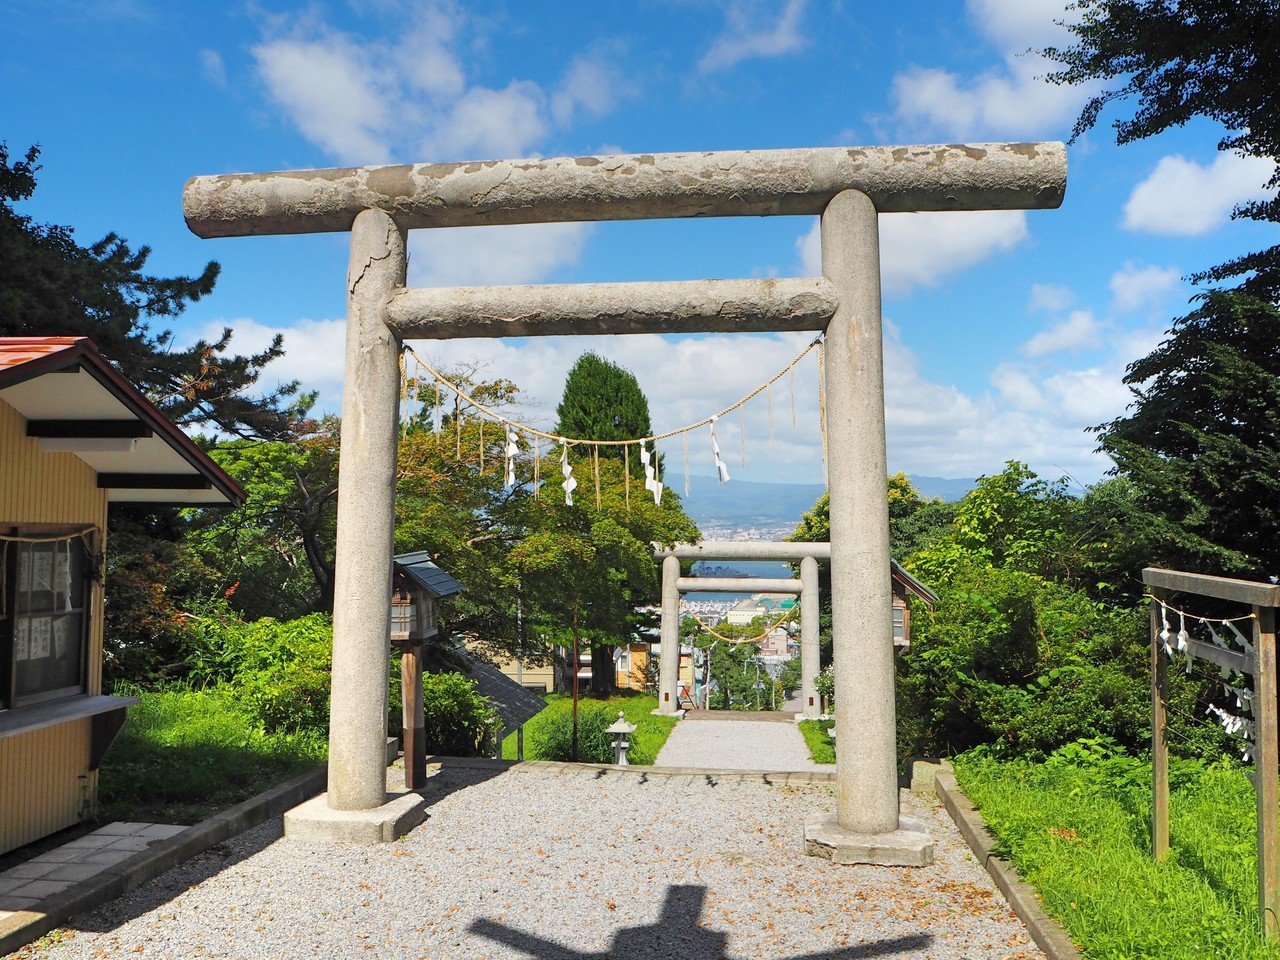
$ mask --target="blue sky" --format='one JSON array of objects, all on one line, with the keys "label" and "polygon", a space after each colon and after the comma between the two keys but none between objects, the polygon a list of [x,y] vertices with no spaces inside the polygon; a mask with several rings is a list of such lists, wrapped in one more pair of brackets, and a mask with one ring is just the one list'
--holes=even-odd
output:
[{"label": "blue sky", "polygon": [[[1043,61],[1022,51],[1062,39],[1057,0],[902,0],[893,4],[807,0],[640,0],[630,4],[366,2],[277,3],[4,1],[0,49],[0,133],[15,154],[39,142],[44,168],[30,214],[74,227],[84,243],[112,229],[154,250],[150,266],[159,273],[195,273],[211,258],[224,266],[218,288],[176,324],[183,340],[230,324],[246,349],[283,330],[288,353],[273,376],[299,379],[335,411],[340,396],[346,242],[338,235],[200,241],[186,230],[179,203],[182,184],[191,175],[340,165],[632,152],[1066,138],[1088,91],[1048,86]],[[1093,482],[1108,468],[1084,428],[1116,416],[1126,406],[1123,366],[1150,350],[1193,292],[1181,276],[1275,240],[1272,227],[1228,221],[1233,204],[1260,194],[1269,165],[1216,153],[1217,128],[1200,124],[1119,149],[1106,123],[1071,148],[1066,202],[1056,211],[881,216],[890,469],[937,476],[977,476],[1017,457],[1044,473]],[[781,275],[818,272],[813,218],[738,219],[417,231],[411,235],[411,284],[520,283]],[[592,348],[632,368],[649,394],[658,430],[697,420],[751,390],[801,349],[807,336],[741,336],[477,341],[418,345],[442,364],[475,359],[529,391],[524,419],[546,427],[569,364]],[[747,465],[740,465],[737,417],[720,428],[732,473],[755,480],[820,481],[814,364],[798,367],[795,429],[786,387],[774,394],[775,442],[763,397],[745,411]],[[693,472],[711,472],[709,438],[695,434],[690,443]]]}]

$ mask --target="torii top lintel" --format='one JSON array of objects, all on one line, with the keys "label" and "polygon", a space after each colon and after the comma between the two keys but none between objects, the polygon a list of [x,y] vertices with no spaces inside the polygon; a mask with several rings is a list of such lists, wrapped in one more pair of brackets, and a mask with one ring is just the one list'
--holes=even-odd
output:
[{"label": "torii top lintel", "polygon": [[581,221],[727,216],[818,215],[841,190],[858,189],[871,197],[878,212],[942,211],[1057,208],[1063,200],[1066,178],[1066,149],[1061,142],[818,148],[630,155],[320,169],[194,177],[186,183],[183,199],[186,222],[201,237],[347,232],[359,211],[385,209],[405,228]]}]

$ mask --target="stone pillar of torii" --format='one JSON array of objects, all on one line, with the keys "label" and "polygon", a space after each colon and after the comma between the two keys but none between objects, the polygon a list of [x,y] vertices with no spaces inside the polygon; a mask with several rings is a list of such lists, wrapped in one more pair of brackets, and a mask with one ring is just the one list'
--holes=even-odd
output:
[{"label": "stone pillar of torii", "polygon": [[[932,844],[917,824],[900,820],[898,807],[878,229],[879,213],[1054,208],[1062,202],[1066,178],[1065,146],[1056,142],[826,148],[634,155],[367,167],[196,177],[185,185],[184,210],[188,226],[201,237],[350,231],[351,244],[335,578],[334,639],[328,794],[291,818],[292,832],[349,839],[388,839],[421,817],[421,801],[412,794],[388,797],[385,727],[401,339],[576,334],[825,331],[833,632],[837,717],[837,814],[805,828],[810,851],[844,862],[924,864]],[[406,290],[406,230],[482,225],[690,217],[820,215],[823,277]]]}]

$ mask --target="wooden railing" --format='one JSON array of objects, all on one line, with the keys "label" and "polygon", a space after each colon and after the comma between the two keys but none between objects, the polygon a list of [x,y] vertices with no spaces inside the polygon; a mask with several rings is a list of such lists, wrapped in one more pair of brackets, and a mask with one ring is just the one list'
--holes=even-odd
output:
[{"label": "wooden railing", "polygon": [[1230,650],[1188,638],[1184,653],[1253,677],[1254,769],[1258,831],[1257,843],[1259,912],[1264,934],[1271,939],[1280,938],[1280,738],[1278,732],[1276,610],[1280,605],[1280,585],[1254,582],[1157,568],[1145,568],[1142,579],[1156,601],[1150,605],[1152,675],[1153,855],[1164,860],[1169,850],[1169,782],[1167,717],[1168,701],[1168,662],[1161,639],[1161,604],[1170,604],[1173,594],[1214,599],[1245,605],[1252,609],[1253,653]]}]

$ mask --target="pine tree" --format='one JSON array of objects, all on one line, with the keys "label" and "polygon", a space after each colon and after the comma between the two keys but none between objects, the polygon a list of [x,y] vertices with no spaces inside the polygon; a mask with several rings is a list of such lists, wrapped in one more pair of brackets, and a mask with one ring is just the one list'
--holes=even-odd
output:
[{"label": "pine tree", "polygon": [[[636,378],[630,371],[589,351],[579,358],[568,374],[562,399],[557,408],[558,422],[556,433],[571,438],[606,440],[634,439],[650,435],[652,431],[648,401]],[[605,446],[600,448],[600,457],[624,458],[622,447]],[[644,472],[634,447],[630,452],[631,474],[639,476]]]},{"label": "pine tree", "polygon": [[148,319],[177,317],[189,304],[212,292],[220,268],[211,261],[197,277],[158,278],[144,272],[150,250],[146,245],[135,250],[114,232],[87,247],[78,244],[70,227],[38,223],[15,210],[15,205],[30,198],[36,189],[39,149],[31,147],[22,159],[11,162],[7,144],[0,142],[0,336],[86,336],[173,420],[181,425],[208,425],[221,432],[248,437],[281,438],[288,435],[312,398],[297,398],[298,385],[290,382],[252,397],[265,365],[284,353],[279,335],[265,351],[244,356],[229,353],[232,330],[224,329],[219,337],[178,347],[171,331],[151,329]]}]

